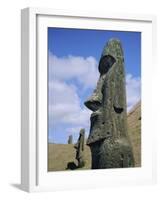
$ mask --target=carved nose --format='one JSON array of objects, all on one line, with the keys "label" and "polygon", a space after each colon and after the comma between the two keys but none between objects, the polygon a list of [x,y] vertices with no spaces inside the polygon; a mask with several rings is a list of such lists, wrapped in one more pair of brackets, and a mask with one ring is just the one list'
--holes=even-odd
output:
[{"label": "carved nose", "polygon": [[103,96],[102,93],[102,89],[105,77],[105,75],[101,75],[97,83],[96,89],[94,91],[91,97],[88,98],[86,102],[85,100],[85,103],[84,103],[86,107],[93,111],[97,111],[101,106],[102,104],[102,100]]},{"label": "carved nose", "polygon": [[102,96],[101,92],[95,92],[97,93],[94,92],[92,96],[89,98],[88,99],[84,104],[86,105],[86,107],[93,111],[97,111],[100,107],[102,103]]}]

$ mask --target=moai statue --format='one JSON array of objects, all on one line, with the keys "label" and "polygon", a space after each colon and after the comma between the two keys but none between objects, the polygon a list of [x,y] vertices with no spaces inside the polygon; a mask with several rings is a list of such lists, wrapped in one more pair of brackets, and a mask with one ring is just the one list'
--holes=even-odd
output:
[{"label": "moai statue", "polygon": [[68,142],[68,144],[72,144],[73,142],[73,136],[71,135],[69,135]]},{"label": "moai statue", "polygon": [[85,163],[84,159],[84,155],[85,141],[85,129],[81,129],[79,135],[78,141],[77,142],[74,146],[74,147],[76,150],[76,158],[78,161],[78,167],[83,167]]},{"label": "moai statue", "polygon": [[92,169],[115,168],[130,167],[134,167],[134,162],[131,144],[128,138],[127,127],[126,95],[125,84],[124,59],[122,46],[120,41],[116,39],[111,39],[105,46],[102,53],[99,64],[98,68],[100,75],[96,88],[93,93],[91,97],[85,102],[86,107],[93,111],[90,118],[91,122],[90,133],[86,144],[90,146],[92,157]]}]

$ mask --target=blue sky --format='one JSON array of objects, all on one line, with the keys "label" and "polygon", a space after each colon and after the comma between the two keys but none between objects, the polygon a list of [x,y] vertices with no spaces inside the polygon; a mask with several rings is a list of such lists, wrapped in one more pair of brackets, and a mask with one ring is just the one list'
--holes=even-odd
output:
[{"label": "blue sky", "polygon": [[48,136],[49,142],[62,143],[66,143],[69,135],[72,134],[75,142],[78,137],[80,128],[86,128],[86,135],[88,137],[90,125],[89,118],[91,112],[84,106],[84,102],[92,92],[95,87],[99,75],[98,68],[98,63],[104,46],[110,38],[119,38],[122,44],[124,52],[125,64],[126,78],[127,102],[128,110],[140,100],[140,88],[141,66],[141,33],[139,32],[104,31],[100,30],[67,29],[61,28],[48,28],[48,54],[49,64],[48,69],[49,77],[48,90],[49,94],[48,111],[49,118],[48,127]]}]

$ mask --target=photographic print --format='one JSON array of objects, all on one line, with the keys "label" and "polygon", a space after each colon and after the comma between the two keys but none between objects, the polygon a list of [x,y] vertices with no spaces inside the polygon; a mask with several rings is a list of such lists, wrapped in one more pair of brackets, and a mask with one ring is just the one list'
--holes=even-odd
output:
[{"label": "photographic print", "polygon": [[63,171],[95,169],[125,168],[132,167],[141,167],[141,32],[82,29],[62,28],[48,27],[48,108],[48,171]]}]

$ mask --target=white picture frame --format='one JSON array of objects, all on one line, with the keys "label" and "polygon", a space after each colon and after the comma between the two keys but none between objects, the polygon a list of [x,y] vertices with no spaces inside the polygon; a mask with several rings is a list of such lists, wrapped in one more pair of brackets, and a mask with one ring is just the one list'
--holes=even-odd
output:
[{"label": "white picture frame", "polygon": [[[21,45],[22,49],[21,60],[21,143],[21,185],[22,189],[29,192],[38,191],[50,191],[68,189],[81,189],[123,185],[151,184],[156,182],[156,168],[155,133],[151,136],[153,125],[151,101],[147,88],[151,89],[151,85],[148,80],[151,75],[150,66],[155,67],[156,29],[156,21],[155,16],[147,15],[114,14],[98,12],[68,11],[38,8],[26,8],[22,10],[21,23]],[[142,129],[142,168],[127,169],[93,170],[86,170],[74,172],[47,172],[47,97],[47,68],[46,70],[47,62],[47,38],[46,31],[48,26],[61,27],[98,29],[107,30],[107,25],[112,30],[142,31],[142,112],[143,116]]]}]

